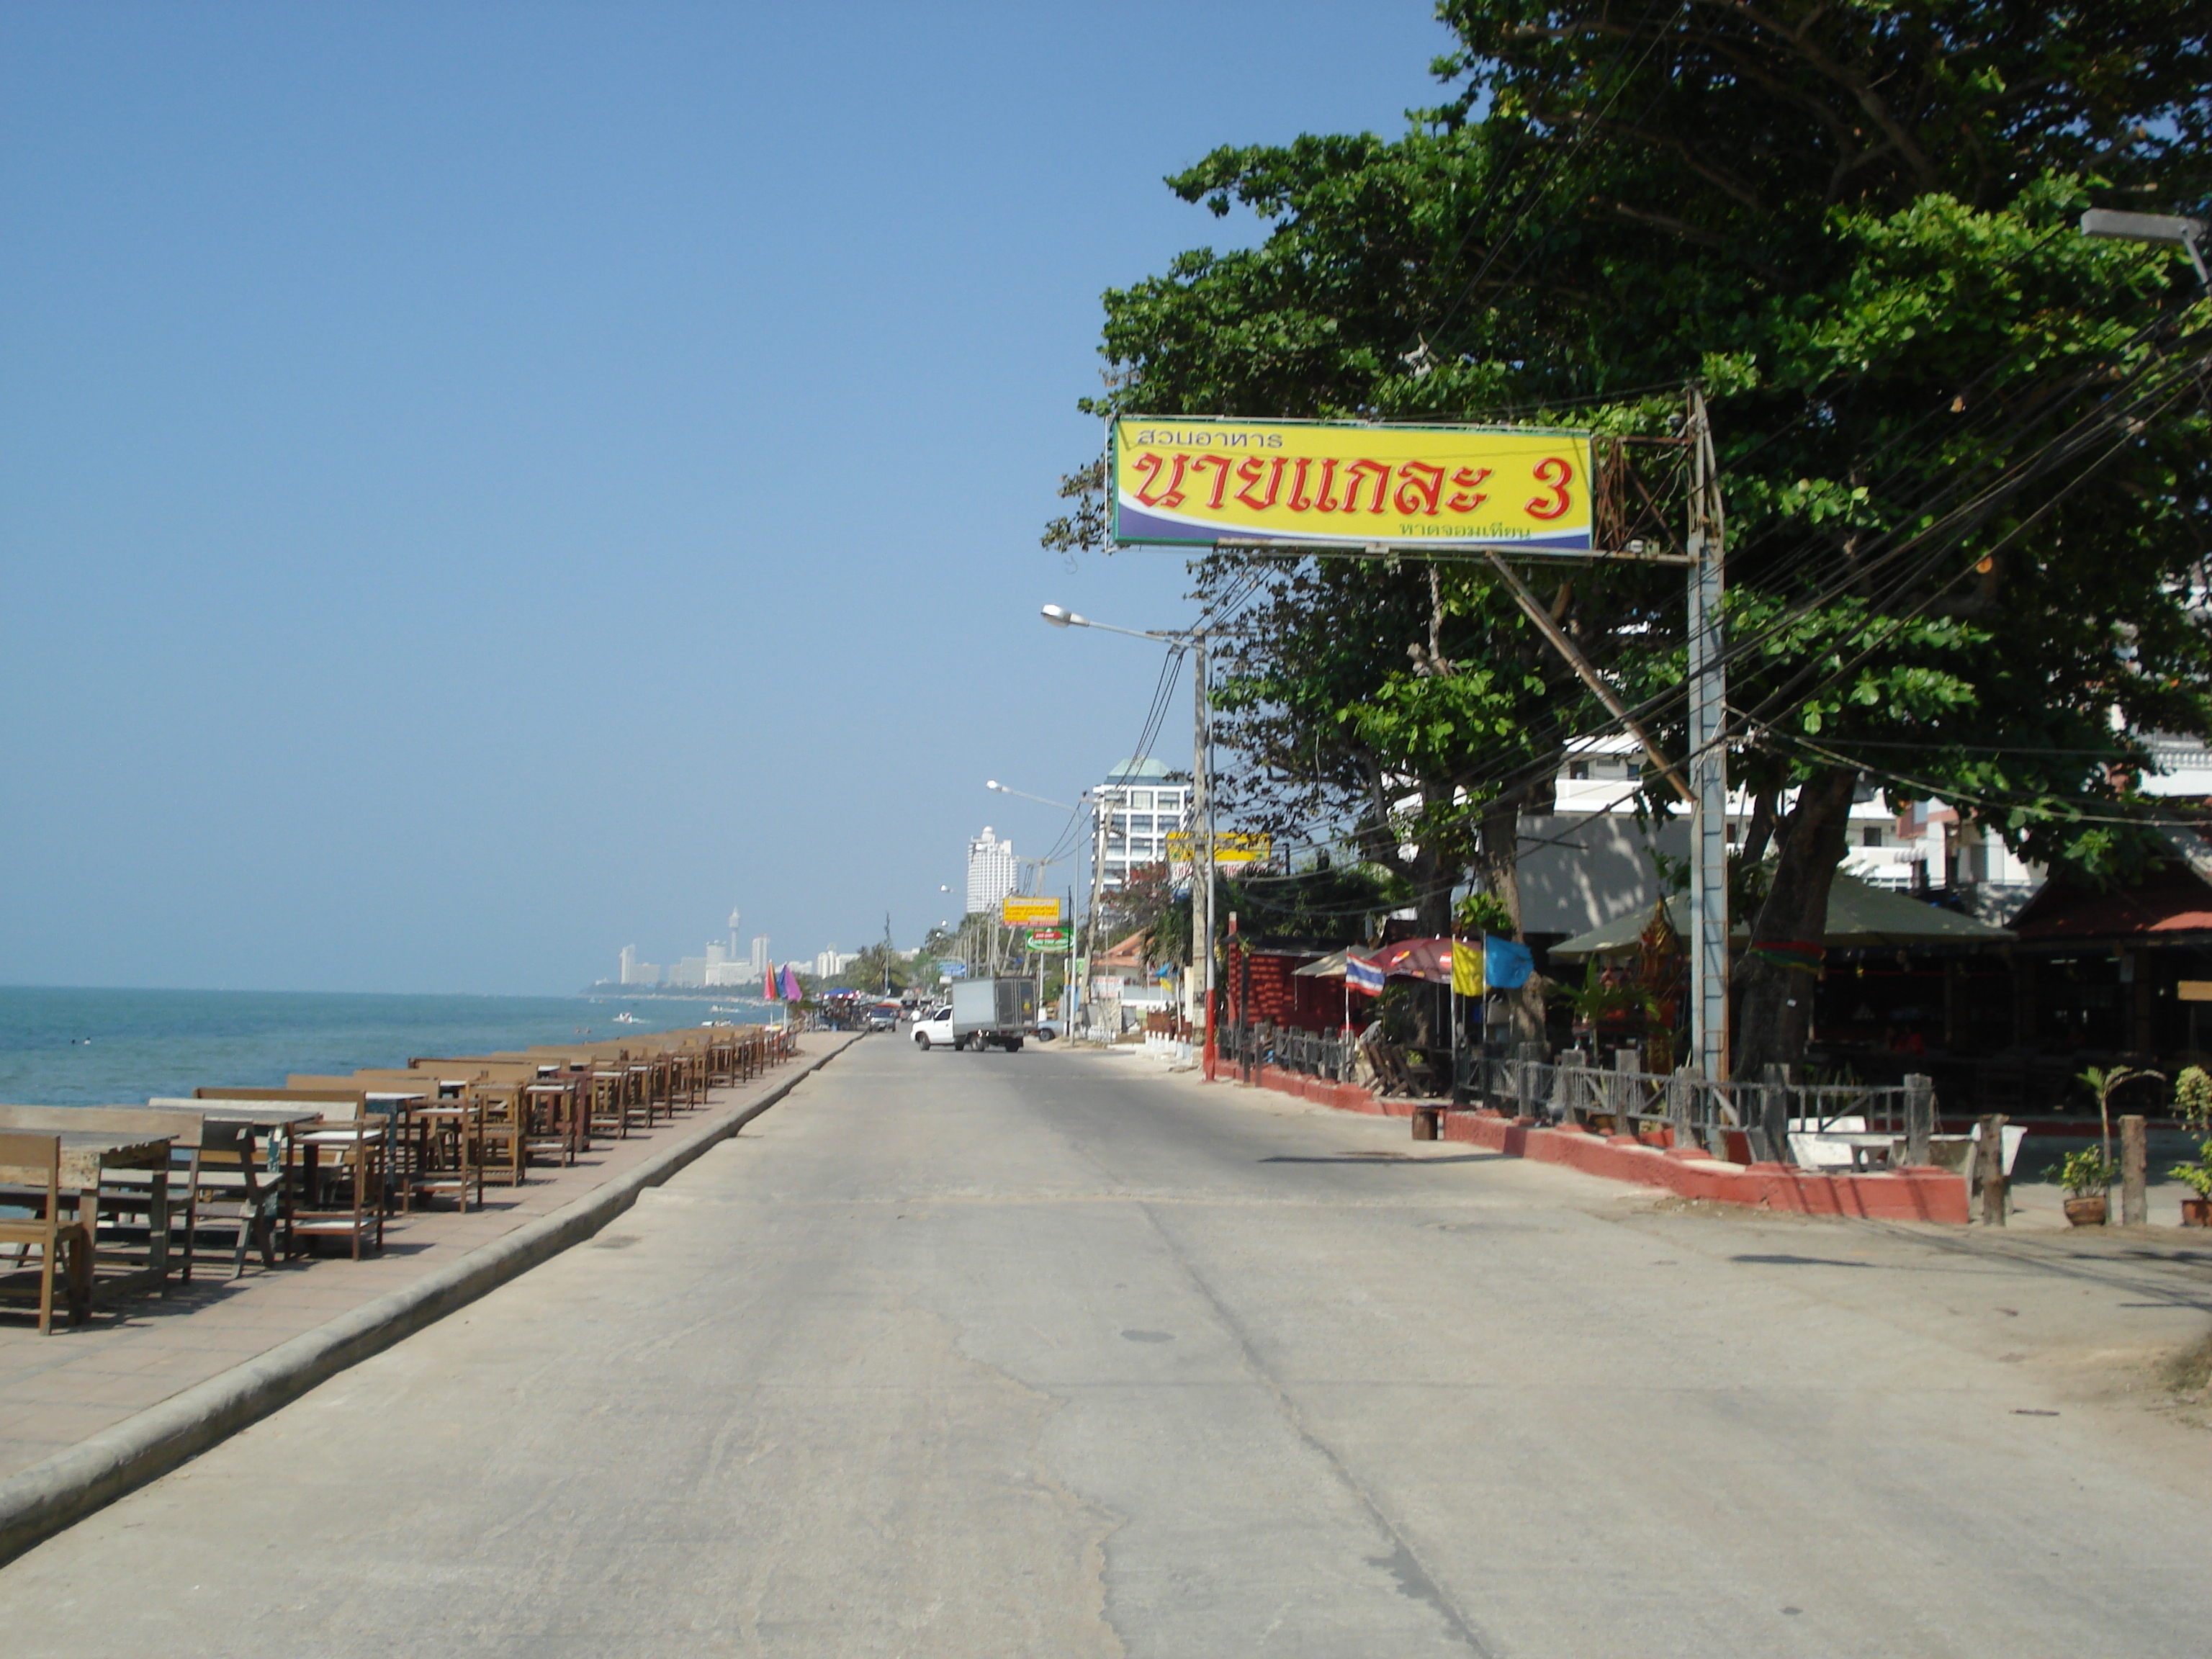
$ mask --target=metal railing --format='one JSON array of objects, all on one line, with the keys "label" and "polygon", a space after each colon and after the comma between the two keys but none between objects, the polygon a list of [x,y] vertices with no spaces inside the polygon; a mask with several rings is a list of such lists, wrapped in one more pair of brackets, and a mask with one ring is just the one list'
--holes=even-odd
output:
[{"label": "metal railing", "polygon": [[1611,1066],[1599,1066],[1592,1055],[1574,1049],[1547,1060],[1537,1045],[1524,1045],[1519,1056],[1463,1055],[1455,1097],[1525,1116],[1594,1127],[1600,1120],[1619,1134],[1665,1127],[1677,1146],[1701,1146],[1718,1157],[1728,1157],[1728,1131],[1741,1131],[1755,1161],[1793,1162],[1790,1137],[1851,1132],[1904,1139],[1906,1162],[1925,1164],[1936,1124],[1934,1086],[1926,1076],[1909,1076],[1901,1087],[1802,1082],[1784,1067],[1771,1066],[1759,1080],[1711,1081],[1687,1067],[1663,1075],[1638,1069],[1635,1049],[1619,1050]]},{"label": "metal railing", "polygon": [[[1791,1137],[1856,1135],[1871,1144],[1902,1140],[1905,1162],[1925,1164],[1936,1122],[1933,1081],[1919,1075],[1892,1086],[1799,1080],[1788,1067],[1771,1066],[1759,1080],[1712,1081],[1686,1067],[1668,1074],[1644,1071],[1636,1048],[1619,1049],[1606,1066],[1587,1051],[1570,1049],[1555,1056],[1529,1042],[1511,1055],[1462,1050],[1448,1093],[1454,1103],[1489,1107],[1514,1116],[1635,1135],[1664,1129],[1674,1146],[1702,1147],[1718,1158],[1729,1158],[1731,1133],[1741,1133],[1755,1162],[1795,1162]],[[1262,1066],[1342,1082],[1353,1080],[1358,1054],[1358,1041],[1334,1031],[1315,1032],[1252,1022],[1220,1024],[1215,1033],[1219,1066],[1254,1080]],[[1831,1143],[1847,1152],[1848,1139]]]},{"label": "metal railing", "polygon": [[1269,1066],[1336,1081],[1348,1080],[1353,1046],[1334,1032],[1312,1032],[1259,1022],[1220,1024],[1216,1029],[1216,1045],[1220,1066],[1255,1073],[1261,1066]]}]

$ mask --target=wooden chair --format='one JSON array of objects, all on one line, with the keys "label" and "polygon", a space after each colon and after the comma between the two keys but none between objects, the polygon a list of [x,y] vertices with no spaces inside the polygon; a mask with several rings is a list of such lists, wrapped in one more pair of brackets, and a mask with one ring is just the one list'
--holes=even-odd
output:
[{"label": "wooden chair", "polygon": [[287,1254],[297,1254],[300,1237],[337,1237],[349,1240],[352,1259],[359,1261],[364,1242],[373,1237],[374,1249],[383,1249],[386,1161],[389,1132],[385,1121],[368,1117],[362,1106],[356,1103],[347,1115],[329,1115],[298,1132],[291,1139],[289,1181],[295,1194],[287,1221]]},{"label": "wooden chair", "polygon": [[55,1273],[65,1250],[69,1265],[63,1282],[72,1324],[82,1323],[89,1316],[92,1291],[93,1256],[91,1235],[80,1219],[63,1218],[60,1182],[60,1136],[0,1133],[0,1168],[29,1172],[33,1192],[43,1175],[43,1208],[36,1217],[0,1213],[0,1245],[13,1245],[19,1263],[24,1247],[37,1247],[40,1251],[38,1328],[41,1335],[51,1334]]},{"label": "wooden chair", "polygon": [[482,1176],[514,1188],[523,1184],[530,1152],[526,1101],[522,1083],[512,1081],[482,1081],[470,1085],[465,1095],[477,1105]]},{"label": "wooden chair", "polygon": [[424,1130],[420,1149],[420,1163],[413,1178],[412,1193],[426,1200],[441,1195],[453,1197],[460,1212],[466,1213],[472,1198],[478,1209],[483,1203],[483,1104],[472,1087],[458,1100],[446,1100],[420,1108],[415,1115]]},{"label": "wooden chair", "polygon": [[188,1188],[182,1280],[190,1283],[195,1259],[198,1234],[204,1231],[232,1233],[233,1279],[241,1277],[249,1242],[258,1248],[264,1269],[276,1267],[276,1229],[283,1207],[281,1182],[264,1178],[262,1152],[258,1149],[252,1124],[210,1121],[204,1124]]}]

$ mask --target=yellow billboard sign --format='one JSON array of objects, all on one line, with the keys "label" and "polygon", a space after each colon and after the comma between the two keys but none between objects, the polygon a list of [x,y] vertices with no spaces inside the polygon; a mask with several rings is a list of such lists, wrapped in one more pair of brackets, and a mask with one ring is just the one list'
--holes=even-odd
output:
[{"label": "yellow billboard sign", "polygon": [[[1214,836],[1214,861],[1218,869],[1231,869],[1267,862],[1272,856],[1272,837],[1264,834],[1224,831],[1217,831]],[[1166,836],[1167,857],[1171,868],[1186,872],[1195,862],[1195,848],[1200,838],[1188,832],[1171,832]]]},{"label": "yellow billboard sign", "polygon": [[1123,543],[1212,546],[1220,543],[1278,542],[1294,544],[1521,546],[1556,550],[1589,550],[1593,546],[1592,447],[1589,434],[1543,429],[1132,417],[1116,420],[1112,434],[1115,539]]},{"label": "yellow billboard sign", "polygon": [[1061,902],[1057,897],[1028,897],[1008,896],[1002,899],[1001,922],[1008,927],[1058,923],[1060,920]]}]

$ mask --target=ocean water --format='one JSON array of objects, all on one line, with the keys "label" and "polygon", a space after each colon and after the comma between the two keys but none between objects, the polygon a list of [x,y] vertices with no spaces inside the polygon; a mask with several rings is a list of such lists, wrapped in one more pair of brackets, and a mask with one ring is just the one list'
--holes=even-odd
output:
[{"label": "ocean water", "polygon": [[[765,1007],[699,998],[609,999],[58,988],[0,987],[0,1104],[140,1105],[155,1096],[188,1096],[199,1085],[283,1086],[289,1073],[340,1074],[364,1066],[402,1066],[413,1055],[472,1054],[581,1038],[605,1041],[632,1031],[672,1030],[707,1021],[711,1006],[738,1010],[715,1017],[742,1024],[769,1018]],[[636,1025],[616,1023],[623,1012],[635,1012]]]}]

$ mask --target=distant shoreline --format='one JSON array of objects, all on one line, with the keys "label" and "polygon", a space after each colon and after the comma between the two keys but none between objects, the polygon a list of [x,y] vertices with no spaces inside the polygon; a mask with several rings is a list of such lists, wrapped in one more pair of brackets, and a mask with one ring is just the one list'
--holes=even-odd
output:
[{"label": "distant shoreline", "polygon": [[726,1000],[763,1002],[757,988],[750,991],[727,987],[706,988],[668,987],[644,988],[601,981],[575,994],[591,1000],[667,1000],[700,1002]]}]

